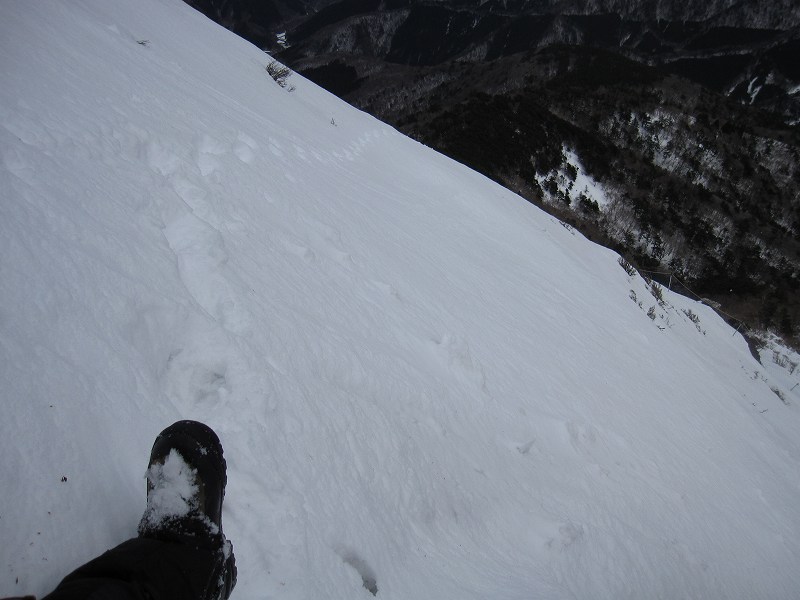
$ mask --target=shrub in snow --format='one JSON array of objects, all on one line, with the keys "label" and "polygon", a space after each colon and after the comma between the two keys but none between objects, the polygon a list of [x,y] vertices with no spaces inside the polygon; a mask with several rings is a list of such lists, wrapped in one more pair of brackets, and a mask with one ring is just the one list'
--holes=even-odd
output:
[{"label": "shrub in snow", "polygon": [[578,174],[577,168],[571,163],[566,163],[565,171],[570,181],[574,182],[577,178]]},{"label": "shrub in snow", "polygon": [[622,267],[629,276],[633,277],[637,272],[631,263],[627,261],[624,257],[620,256],[618,260],[619,265]]},{"label": "shrub in snow", "polygon": [[662,305],[664,301],[663,296],[663,288],[659,284],[654,281],[651,281],[650,285],[650,289],[652,296],[658,301],[659,305]]},{"label": "shrub in snow", "polygon": [[589,213],[598,214],[600,211],[599,206],[596,201],[592,199],[584,193],[581,193],[578,198],[580,207],[584,212]]},{"label": "shrub in snow", "polygon": [[698,324],[699,324],[699,318],[697,314],[695,313],[690,309],[686,309],[682,311],[686,314],[686,315],[693,323]]},{"label": "shrub in snow", "polygon": [[291,76],[292,72],[289,68],[273,60],[267,65],[266,69],[269,75],[282,87],[286,87],[288,78]]}]

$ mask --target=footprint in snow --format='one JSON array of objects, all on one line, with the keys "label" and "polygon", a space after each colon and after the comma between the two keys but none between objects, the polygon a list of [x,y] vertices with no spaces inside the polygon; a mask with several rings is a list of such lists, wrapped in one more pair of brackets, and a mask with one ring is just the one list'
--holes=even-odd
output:
[{"label": "footprint in snow", "polygon": [[171,182],[174,190],[178,195],[192,210],[197,215],[201,218],[207,220],[210,213],[210,207],[206,199],[207,194],[206,190],[181,177],[176,177]]},{"label": "footprint in snow", "polygon": [[480,386],[483,391],[488,393],[485,371],[482,366],[473,354],[466,339],[451,333],[444,333],[439,340],[433,339],[437,352],[445,358],[451,369],[457,369]]},{"label": "footprint in snow", "polygon": [[376,577],[374,572],[367,562],[351,550],[342,548],[337,551],[344,563],[356,571],[361,578],[363,587],[369,591],[375,597],[378,592]]},{"label": "footprint in snow", "polygon": [[177,258],[179,275],[186,288],[198,304],[227,330],[238,335],[248,335],[252,330],[252,320],[248,312],[242,307],[242,286],[237,286],[232,283],[226,266],[228,256],[223,239],[219,231],[192,213],[187,213],[166,226],[163,233]]},{"label": "footprint in snow", "polygon": [[243,133],[238,133],[237,140],[232,150],[238,159],[247,164],[252,164],[255,159],[255,152],[259,147],[255,140]]},{"label": "footprint in snow", "polygon": [[212,360],[204,356],[198,356],[196,352],[176,352],[170,356],[165,373],[165,383],[167,396],[180,405],[189,403],[188,408],[198,405],[216,404],[224,400],[231,392],[227,375],[228,367],[225,361],[220,359]]},{"label": "footprint in snow", "polygon": [[287,240],[283,240],[282,244],[288,252],[302,259],[307,263],[311,263],[316,260],[316,256],[313,251],[304,245],[291,242]]},{"label": "footprint in snow", "polygon": [[199,143],[197,149],[197,156],[196,160],[199,171],[204,177],[212,174],[220,168],[221,164],[217,157],[224,155],[228,152],[228,148],[223,144],[211,136],[204,134]]},{"label": "footprint in snow", "polygon": [[572,523],[564,523],[559,526],[557,534],[549,538],[546,543],[547,549],[556,550],[560,552],[566,550],[571,546],[582,541],[585,536],[583,525]]},{"label": "footprint in snow", "polygon": [[402,300],[400,293],[393,285],[377,280],[371,280],[370,283],[372,287],[378,290],[385,295],[390,296],[394,298],[399,301],[403,301]]},{"label": "footprint in snow", "polygon": [[151,170],[165,176],[169,176],[175,173],[180,167],[182,162],[176,150],[158,140],[154,139],[148,142],[145,149],[145,155],[146,161]]}]

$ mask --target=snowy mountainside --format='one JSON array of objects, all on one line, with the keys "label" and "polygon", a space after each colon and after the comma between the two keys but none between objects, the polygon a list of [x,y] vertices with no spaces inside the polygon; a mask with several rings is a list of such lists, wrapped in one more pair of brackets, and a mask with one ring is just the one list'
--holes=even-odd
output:
[{"label": "snowy mountainside", "polygon": [[516,599],[521,598],[784,598],[800,591],[798,389],[797,369],[761,368],[744,343],[710,308],[656,288],[619,267],[616,257],[495,183],[403,136],[295,75],[290,93],[264,72],[269,57],[177,0],[29,2],[5,2],[0,30],[0,199],[0,372],[4,418],[0,427],[0,595],[48,592],[71,568],[133,535],[144,506],[146,460],[155,434],[177,418],[201,419],[219,431],[230,469],[223,527],[235,547],[240,580],[232,598]]}]

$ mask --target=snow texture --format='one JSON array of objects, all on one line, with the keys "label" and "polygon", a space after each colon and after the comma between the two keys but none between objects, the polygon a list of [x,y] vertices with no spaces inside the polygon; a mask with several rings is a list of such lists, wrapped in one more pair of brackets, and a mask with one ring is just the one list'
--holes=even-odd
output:
[{"label": "snow texture", "polygon": [[800,595],[800,390],[798,369],[759,365],[743,339],[708,307],[664,290],[660,301],[644,280],[621,269],[613,252],[600,248],[505,189],[350,107],[295,74],[291,93],[266,74],[269,57],[177,0],[6,0],[0,23],[0,287],[0,481],[0,595],[45,594],[70,570],[134,534],[145,505],[144,470],[155,434],[178,419],[201,419],[219,432],[229,467],[223,529],[235,548],[239,577],[234,600],[338,598],[467,600],[697,598],[791,598]]}]

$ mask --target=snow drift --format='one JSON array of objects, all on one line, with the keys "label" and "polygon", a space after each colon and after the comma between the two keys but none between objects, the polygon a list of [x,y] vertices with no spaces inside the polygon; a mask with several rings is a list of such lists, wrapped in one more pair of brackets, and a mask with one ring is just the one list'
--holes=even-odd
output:
[{"label": "snow drift", "polygon": [[786,598],[800,594],[800,450],[797,372],[756,363],[743,340],[708,308],[665,291],[660,302],[642,279],[621,269],[613,252],[597,247],[511,193],[339,101],[295,74],[291,93],[264,72],[270,58],[177,0],[4,2],[0,30],[0,369],[3,418],[0,427],[0,594],[45,593],[75,566],[134,534],[144,507],[146,462],[155,433],[178,418],[202,419],[217,430],[226,449],[230,477],[223,525],[236,550],[240,579],[233,598],[521,599],[526,598]]}]

